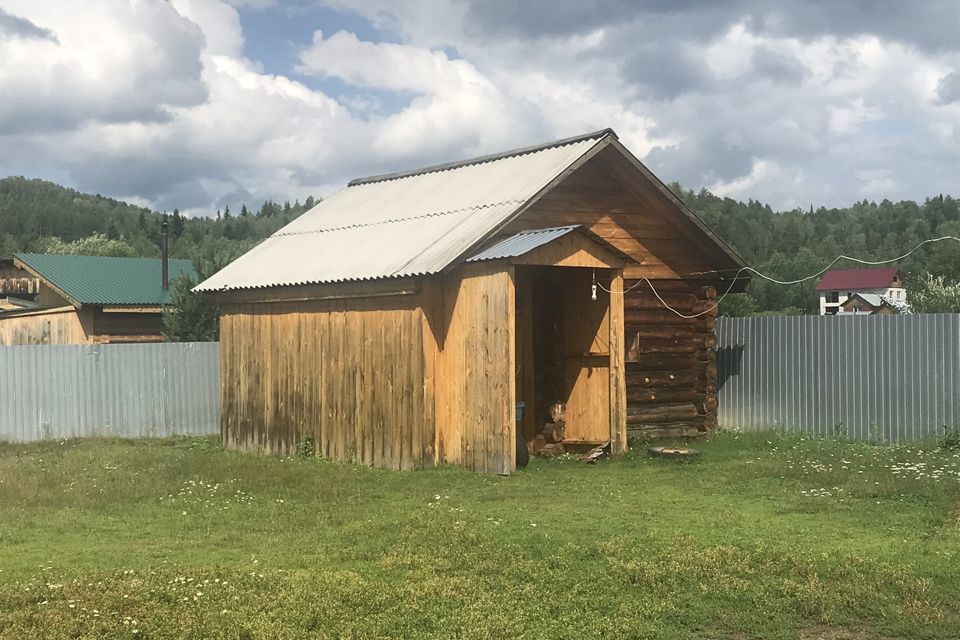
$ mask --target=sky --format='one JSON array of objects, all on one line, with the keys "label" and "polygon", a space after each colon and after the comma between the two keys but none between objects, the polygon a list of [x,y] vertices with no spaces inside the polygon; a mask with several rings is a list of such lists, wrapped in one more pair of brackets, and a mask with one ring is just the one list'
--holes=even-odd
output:
[{"label": "sky", "polygon": [[220,207],[329,195],[354,177],[408,169],[530,145],[609,127],[662,180],[743,200],[756,199],[782,209],[848,205],[864,199],[919,200],[942,193],[960,196],[960,0],[809,0],[589,0],[290,0],[0,0],[0,174],[42,178],[155,208],[206,216]]}]

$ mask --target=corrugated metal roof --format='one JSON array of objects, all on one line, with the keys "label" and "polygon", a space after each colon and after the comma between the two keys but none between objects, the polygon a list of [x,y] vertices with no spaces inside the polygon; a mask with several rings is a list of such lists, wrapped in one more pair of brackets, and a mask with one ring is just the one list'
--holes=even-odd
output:
[{"label": "corrugated metal roof", "polygon": [[614,134],[606,130],[550,144],[413,172],[358,180],[326,199],[197,287],[197,291],[216,291],[433,274],[442,271],[506,221],[531,198],[605,138]]},{"label": "corrugated metal roof", "polygon": [[[156,306],[166,303],[169,292],[162,290],[162,268],[161,259],[19,253],[14,256],[29,269],[80,304],[105,305],[133,305]],[[198,277],[190,260],[170,259],[169,264],[169,278],[171,283],[183,275],[187,275],[195,281]]]},{"label": "corrugated metal roof", "polygon": [[819,291],[850,289],[850,290],[863,289],[884,288],[889,287],[899,270],[893,266],[888,268],[870,268],[828,271],[822,278],[815,289]]},{"label": "corrugated metal roof", "polygon": [[501,259],[521,256],[562,236],[577,229],[579,225],[566,226],[544,229],[523,231],[511,236],[496,241],[491,245],[466,259],[467,262]]}]

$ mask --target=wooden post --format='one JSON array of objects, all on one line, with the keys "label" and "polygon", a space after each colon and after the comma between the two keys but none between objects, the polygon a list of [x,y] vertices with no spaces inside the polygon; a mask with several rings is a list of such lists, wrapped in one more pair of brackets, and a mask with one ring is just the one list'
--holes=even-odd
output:
[{"label": "wooden post", "polygon": [[609,377],[610,391],[609,396],[610,408],[609,412],[610,428],[611,456],[623,455],[627,450],[625,364],[623,272],[621,268],[613,270],[609,288],[613,292],[610,296],[609,333]]}]

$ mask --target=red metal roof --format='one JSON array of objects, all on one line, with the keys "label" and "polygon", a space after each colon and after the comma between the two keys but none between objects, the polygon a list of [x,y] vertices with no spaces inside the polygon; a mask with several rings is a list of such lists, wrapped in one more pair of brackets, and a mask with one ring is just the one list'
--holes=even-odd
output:
[{"label": "red metal roof", "polygon": [[819,291],[850,290],[884,288],[889,287],[898,272],[896,267],[888,268],[871,268],[827,271],[821,279],[816,288]]}]

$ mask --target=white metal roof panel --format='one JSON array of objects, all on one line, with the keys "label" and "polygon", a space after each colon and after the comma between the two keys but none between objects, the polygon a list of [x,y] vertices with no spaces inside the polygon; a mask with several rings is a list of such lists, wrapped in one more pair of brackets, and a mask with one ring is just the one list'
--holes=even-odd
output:
[{"label": "white metal roof panel", "polygon": [[500,226],[538,192],[611,132],[603,131],[549,145],[412,173],[356,181],[328,198],[195,288],[200,292],[359,280],[438,273],[452,264],[480,240]]}]

